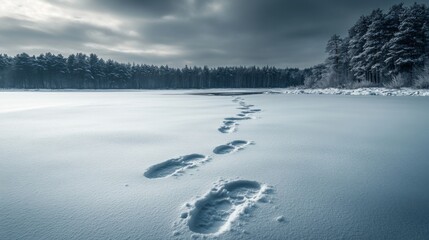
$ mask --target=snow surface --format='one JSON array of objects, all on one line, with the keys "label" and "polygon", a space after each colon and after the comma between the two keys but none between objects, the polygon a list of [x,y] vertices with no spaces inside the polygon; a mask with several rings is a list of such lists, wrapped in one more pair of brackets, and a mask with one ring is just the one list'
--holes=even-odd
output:
[{"label": "snow surface", "polygon": [[[429,234],[429,174],[429,147],[429,98],[276,94],[263,94],[232,96],[187,90],[183,91],[166,91],[4,92],[0,93],[0,239],[178,239],[201,238],[238,239],[425,239]],[[217,129],[226,121],[232,121],[236,127],[235,131],[223,133]],[[237,90],[213,90],[213,92],[228,92]]]},{"label": "snow surface", "polygon": [[347,89],[330,88],[322,89],[311,89],[293,88],[290,88],[280,91],[280,93],[289,94],[318,94],[341,95],[350,95],[363,96],[367,95],[386,96],[429,96],[429,89],[421,89],[403,88],[399,89],[383,88],[369,88]]}]

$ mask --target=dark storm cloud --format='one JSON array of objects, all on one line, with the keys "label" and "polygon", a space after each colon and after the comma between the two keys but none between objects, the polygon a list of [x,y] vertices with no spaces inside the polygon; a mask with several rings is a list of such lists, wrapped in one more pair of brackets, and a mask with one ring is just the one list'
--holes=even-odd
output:
[{"label": "dark storm cloud", "polygon": [[96,42],[98,43],[113,44],[123,41],[123,35],[108,28],[99,27],[82,23],[74,23],[64,22],[56,24],[56,28],[48,29],[39,26],[37,22],[4,17],[1,17],[2,26],[0,29],[0,44],[1,48],[5,49],[20,48],[34,54],[41,53],[37,48],[46,49],[46,51],[64,50],[69,53],[68,49],[78,50],[84,49],[86,44]]},{"label": "dark storm cloud", "polygon": [[188,13],[202,11],[209,5],[218,2],[217,0],[158,0],[160,1],[152,0],[89,0],[81,3],[86,6],[95,9],[112,12],[128,16],[132,16],[148,18],[154,18],[166,16],[186,16]]},{"label": "dark storm cloud", "polygon": [[[371,10],[378,8],[386,10],[398,1],[386,0],[352,0],[296,0],[292,1],[278,0],[110,0],[52,0],[47,2],[63,9],[76,12],[83,11],[106,15],[121,22],[120,27],[98,26],[90,21],[78,22],[68,19],[52,24],[55,28],[48,28],[35,22],[27,22],[16,16],[9,16],[1,19],[0,36],[1,47],[9,52],[39,45],[41,51],[45,46],[47,51],[53,47],[65,53],[76,51],[93,52],[122,61],[129,61],[178,66],[189,65],[207,65],[212,66],[235,65],[272,65],[282,67],[306,67],[322,62],[325,57],[324,48],[327,40],[333,33],[344,35],[361,14],[369,14]],[[404,1],[407,5],[415,1]]]}]

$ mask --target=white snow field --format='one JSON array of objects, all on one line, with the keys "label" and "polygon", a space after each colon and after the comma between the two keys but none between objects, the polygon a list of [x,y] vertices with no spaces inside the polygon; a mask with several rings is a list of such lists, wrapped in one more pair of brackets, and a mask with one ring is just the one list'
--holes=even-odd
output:
[{"label": "white snow field", "polygon": [[193,91],[166,91],[140,91],[28,92],[12,91],[0,93],[0,239],[204,239],[208,238],[225,239],[429,239],[429,97],[408,97],[272,94],[229,96],[228,92],[238,90]]}]

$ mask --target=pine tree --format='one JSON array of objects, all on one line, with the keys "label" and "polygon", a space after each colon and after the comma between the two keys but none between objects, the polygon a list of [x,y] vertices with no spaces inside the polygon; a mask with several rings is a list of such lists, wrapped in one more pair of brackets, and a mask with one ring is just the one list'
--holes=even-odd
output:
[{"label": "pine tree", "polygon": [[389,43],[388,57],[385,62],[393,62],[394,66],[393,75],[403,74],[405,78],[405,84],[411,84],[413,77],[413,73],[417,70],[423,67],[425,47],[425,40],[424,27],[427,11],[424,5],[415,4],[406,10],[401,19],[401,22],[397,33],[395,33],[394,37]]},{"label": "pine tree", "polygon": [[23,54],[18,54],[14,59],[13,67],[14,79],[15,81],[14,86],[16,86],[20,88],[32,88],[32,76],[33,78],[35,72],[34,70],[34,66],[35,58],[31,57],[27,54],[25,53],[21,53]]},{"label": "pine tree", "polygon": [[403,4],[399,4],[391,7],[388,13],[386,14],[384,24],[384,30],[385,42],[382,48],[383,62],[383,73],[388,80],[392,77],[394,70],[394,58],[390,56],[389,51],[390,45],[393,38],[395,34],[399,31],[399,27],[402,16],[405,11]]},{"label": "pine tree", "polygon": [[62,85],[64,81],[66,81],[68,73],[67,64],[67,60],[60,54],[56,56],[53,56],[53,71],[55,72],[53,81],[52,85],[53,83],[54,88],[62,88]]},{"label": "pine tree", "polygon": [[363,37],[365,42],[363,54],[365,57],[364,61],[367,80],[377,83],[381,81],[382,75],[381,71],[383,66],[383,55],[382,48],[384,45],[387,38],[384,27],[385,22],[384,15],[380,9],[376,9],[378,10],[373,11],[370,17],[371,22],[368,28],[366,33]]},{"label": "pine tree", "polygon": [[11,62],[10,58],[6,55],[0,54],[0,87],[5,88],[9,87],[10,84],[7,77],[9,71],[11,67]]},{"label": "pine tree", "polygon": [[362,81],[366,80],[365,62],[364,51],[365,40],[364,36],[366,33],[370,23],[368,16],[362,16],[357,22],[349,31],[349,41],[348,56],[350,64],[350,71],[355,79],[358,81]]},{"label": "pine tree", "polygon": [[338,86],[343,76],[344,71],[343,60],[346,56],[343,56],[343,41],[340,36],[335,34],[330,39],[327,44],[326,51],[328,53],[328,57],[325,64],[327,72],[324,80],[327,86]]},{"label": "pine tree", "polygon": [[429,73],[429,10],[427,7],[427,17],[423,26],[422,32],[423,30],[424,34],[424,38],[425,46],[424,60],[425,68],[427,72],[428,75]]}]

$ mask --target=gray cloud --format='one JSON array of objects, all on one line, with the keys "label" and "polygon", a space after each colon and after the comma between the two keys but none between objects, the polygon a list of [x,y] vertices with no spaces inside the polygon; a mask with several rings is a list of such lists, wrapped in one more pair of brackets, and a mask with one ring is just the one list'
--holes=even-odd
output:
[{"label": "gray cloud", "polygon": [[56,23],[56,28],[45,29],[36,22],[11,18],[3,17],[0,20],[2,23],[0,38],[0,46],[9,53],[13,48],[16,54],[23,51],[35,54],[42,53],[46,51],[59,51],[67,53],[72,53],[76,51],[86,51],[90,52],[93,49],[84,47],[89,43],[96,42],[100,44],[114,44],[122,42],[124,37],[120,32],[116,32],[111,29],[83,23],[59,22]]},{"label": "gray cloud", "polygon": [[160,17],[168,15],[182,13],[186,12],[186,0],[166,0],[162,1],[146,0],[142,0],[138,1],[134,0],[120,0],[122,1],[114,0],[90,0],[88,6],[103,10],[112,11],[112,12],[127,15],[133,15],[143,17]]},{"label": "gray cloud", "polygon": [[[324,1],[314,0],[297,0],[293,1],[275,0],[137,0],[52,0],[44,2],[58,6],[64,11],[77,15],[81,12],[100,14],[120,23],[119,26],[109,26],[109,20],[100,25],[89,21],[81,21],[80,17],[58,19],[47,26],[45,22],[41,22],[36,19],[24,19],[18,14],[11,14],[0,18],[0,47],[3,52],[14,54],[25,51],[35,54],[47,51],[69,54],[77,51],[94,52],[105,58],[113,58],[120,61],[154,64],[168,64],[173,66],[196,65],[222,66],[227,65],[272,65],[280,67],[306,67],[322,62],[325,57],[324,49],[327,39],[333,34],[338,33],[344,35],[361,14],[367,14],[375,8],[387,9],[398,2],[390,0],[328,0]],[[409,4],[415,1],[404,1]]]}]

